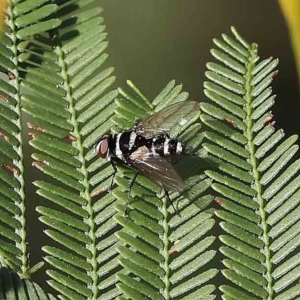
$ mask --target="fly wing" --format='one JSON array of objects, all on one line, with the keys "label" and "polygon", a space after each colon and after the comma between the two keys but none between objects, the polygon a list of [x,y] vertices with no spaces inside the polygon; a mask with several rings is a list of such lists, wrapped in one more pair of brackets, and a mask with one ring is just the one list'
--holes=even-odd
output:
[{"label": "fly wing", "polygon": [[184,102],[179,102],[169,106],[165,108],[158,112],[151,115],[136,126],[135,130],[138,134],[148,138],[161,134],[168,134],[173,127],[178,124],[182,126],[188,122],[192,118],[188,116],[193,112],[198,114],[199,108],[199,104],[194,101],[182,101]]},{"label": "fly wing", "polygon": [[133,167],[134,167],[144,174],[151,180],[164,188],[164,189],[169,190],[178,191],[184,189],[184,184],[181,178],[168,161],[162,157],[158,155],[154,155],[146,148],[148,147],[143,146],[138,149],[130,155],[129,159]]}]

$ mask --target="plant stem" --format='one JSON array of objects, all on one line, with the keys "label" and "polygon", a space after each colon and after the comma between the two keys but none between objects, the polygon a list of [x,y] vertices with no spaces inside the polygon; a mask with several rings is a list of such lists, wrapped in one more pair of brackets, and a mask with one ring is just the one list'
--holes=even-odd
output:
[{"label": "plant stem", "polygon": [[253,100],[252,93],[252,87],[251,82],[253,78],[251,72],[255,66],[255,62],[257,57],[257,46],[252,44],[252,48],[250,51],[250,55],[249,62],[247,66],[247,72],[245,76],[246,80],[246,92],[245,99],[247,104],[245,109],[247,114],[246,121],[247,128],[246,135],[248,139],[248,146],[250,154],[250,162],[252,166],[252,170],[255,181],[254,182],[255,188],[257,192],[257,201],[259,205],[259,211],[261,219],[261,225],[263,232],[262,239],[265,245],[264,248],[264,252],[266,259],[265,265],[267,270],[266,274],[266,278],[268,282],[267,287],[267,291],[269,295],[267,299],[272,300],[273,298],[273,283],[271,263],[271,258],[270,243],[269,239],[268,232],[267,218],[265,210],[265,201],[262,196],[263,192],[263,188],[260,182],[260,174],[258,170],[258,162],[255,156],[255,152],[256,150],[253,141],[254,138],[252,128],[253,124],[252,115],[253,111],[252,104]]},{"label": "plant stem", "polygon": [[98,283],[99,277],[97,273],[98,267],[97,260],[96,237],[95,233],[96,229],[96,225],[94,221],[94,214],[92,204],[92,199],[89,191],[90,187],[88,177],[88,171],[86,167],[86,163],[85,159],[83,146],[79,128],[79,123],[76,118],[75,102],[69,82],[69,77],[66,63],[65,63],[63,51],[61,47],[57,47],[57,51],[59,59],[59,63],[62,69],[61,73],[64,80],[66,93],[65,97],[69,103],[69,110],[71,113],[71,118],[70,122],[73,126],[73,134],[76,139],[73,143],[74,147],[78,148],[79,153],[77,157],[81,163],[81,167],[79,171],[83,174],[84,179],[82,181],[82,185],[84,186],[84,190],[80,195],[87,200],[86,209],[89,215],[89,218],[84,218],[84,222],[88,224],[90,228],[88,234],[92,242],[86,245],[87,249],[91,252],[92,256],[88,261],[91,265],[92,269],[89,273],[89,275],[92,279],[91,289],[93,295],[90,299],[94,300],[98,299]]},{"label": "plant stem", "polygon": [[170,300],[170,281],[169,252],[169,228],[168,219],[169,215],[168,210],[168,201],[166,197],[163,197],[163,201],[162,212],[164,218],[162,222],[162,226],[164,230],[164,234],[163,235],[162,240],[164,244],[164,247],[162,251],[162,255],[164,256],[165,260],[163,266],[162,266],[165,271],[165,275],[163,280],[165,284],[165,288],[163,293],[166,300]]},{"label": "plant stem", "polygon": [[17,92],[15,98],[17,101],[15,108],[18,118],[15,123],[19,130],[19,132],[16,137],[20,144],[16,147],[14,147],[17,153],[18,153],[19,159],[13,161],[14,165],[19,169],[19,173],[15,175],[20,184],[20,187],[18,192],[21,198],[21,202],[17,204],[20,209],[20,215],[16,217],[20,222],[21,226],[20,229],[16,229],[16,233],[21,237],[21,242],[16,242],[16,247],[20,249],[22,253],[21,258],[22,265],[21,266],[21,276],[25,278],[30,278],[29,270],[28,249],[28,245],[26,227],[26,213],[25,194],[24,190],[25,186],[24,175],[24,158],[23,147],[22,126],[21,91],[19,70],[18,61],[18,53],[17,44],[18,42],[16,34],[17,29],[16,29],[14,16],[11,7],[9,3],[7,11],[9,18],[8,23],[11,29],[11,33],[10,37],[13,43],[10,48],[14,55],[12,59],[16,68],[13,71],[14,79],[10,79],[10,83],[14,83]]}]

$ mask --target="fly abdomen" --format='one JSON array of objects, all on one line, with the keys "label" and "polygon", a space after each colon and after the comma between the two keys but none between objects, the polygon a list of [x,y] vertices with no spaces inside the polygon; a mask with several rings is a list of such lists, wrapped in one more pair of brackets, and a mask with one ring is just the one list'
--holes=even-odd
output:
[{"label": "fly abdomen", "polygon": [[157,154],[164,156],[186,154],[185,149],[186,151],[186,147],[180,142],[175,139],[172,139],[168,137],[163,137],[159,138],[153,138],[152,140],[152,144],[151,149],[152,153]]},{"label": "fly abdomen", "polygon": [[166,156],[175,155],[183,155],[188,154],[186,151],[186,147],[180,142],[167,136],[163,135],[147,139],[133,131],[129,131],[117,134],[112,136],[112,142],[114,145],[112,151],[118,159],[125,161],[129,155],[137,150],[145,145],[154,155]]}]

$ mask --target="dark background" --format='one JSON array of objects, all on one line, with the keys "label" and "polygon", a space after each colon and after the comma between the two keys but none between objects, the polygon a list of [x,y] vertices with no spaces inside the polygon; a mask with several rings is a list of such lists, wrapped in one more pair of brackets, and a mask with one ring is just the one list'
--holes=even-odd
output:
[{"label": "dark background", "polygon": [[[259,54],[262,59],[271,56],[280,58],[279,73],[273,84],[274,93],[277,94],[276,103],[272,110],[277,128],[283,128],[288,136],[300,132],[300,102],[298,80],[296,69],[286,24],[276,0],[151,0],[103,0],[98,2],[104,10],[104,17],[110,45],[107,51],[110,55],[108,65],[116,67],[117,85],[124,88],[126,79],[131,80],[152,100],[170,80],[175,79],[177,84],[182,83],[185,90],[190,93],[190,99],[201,101],[205,100],[203,92],[204,73],[206,69],[205,64],[213,59],[209,51],[213,47],[212,38],[220,37],[222,33],[230,34],[230,26],[234,25],[241,34],[250,42],[256,42],[259,46]],[[30,183],[27,187],[32,206],[28,212],[33,214],[29,230],[34,230],[37,234],[29,234],[30,242],[31,260],[33,264],[41,260],[41,246],[50,242],[41,231],[42,225],[37,219],[37,214],[34,209],[36,205],[41,205],[44,201],[35,194],[35,190]],[[29,182],[41,177],[41,173],[30,167],[31,158],[26,159],[26,167],[31,168]],[[43,269],[32,276],[34,280],[44,287],[46,287]],[[27,149],[27,154],[33,149]]]},{"label": "dark background", "polygon": [[204,100],[203,88],[205,64],[213,59],[209,51],[213,47],[212,38],[220,37],[222,33],[230,34],[230,26],[234,25],[244,38],[259,45],[259,54],[262,59],[271,56],[280,58],[279,73],[273,84],[274,92],[277,96],[275,106],[273,110],[277,126],[283,128],[287,134],[300,133],[300,120],[298,116],[300,112],[300,102],[298,82],[295,64],[286,24],[279,6],[277,0],[163,0],[121,0],[103,0],[100,5],[104,8],[104,15],[110,44],[108,51],[110,58],[109,64],[115,67],[119,86],[124,87],[126,79],[130,79],[151,99],[172,79],[184,85],[184,89],[190,93],[191,98],[200,101]]}]

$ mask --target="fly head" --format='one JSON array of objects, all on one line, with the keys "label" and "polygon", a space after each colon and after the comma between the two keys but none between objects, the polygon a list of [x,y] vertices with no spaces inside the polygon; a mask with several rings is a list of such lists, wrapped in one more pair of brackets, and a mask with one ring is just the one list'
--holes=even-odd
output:
[{"label": "fly head", "polygon": [[96,150],[98,154],[101,158],[105,158],[109,159],[109,151],[110,153],[109,144],[109,140],[110,136],[108,135],[104,135],[100,141],[98,143],[96,147]]}]

